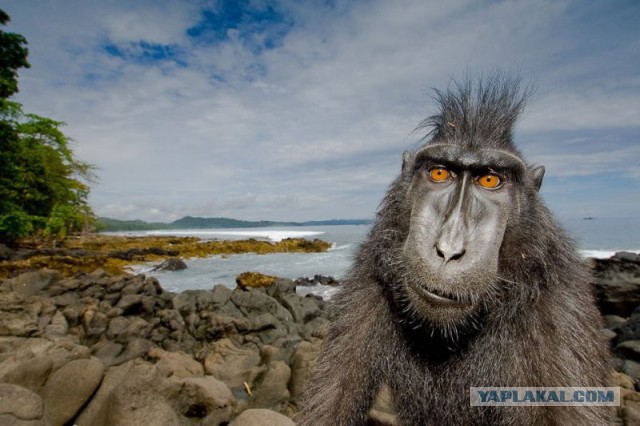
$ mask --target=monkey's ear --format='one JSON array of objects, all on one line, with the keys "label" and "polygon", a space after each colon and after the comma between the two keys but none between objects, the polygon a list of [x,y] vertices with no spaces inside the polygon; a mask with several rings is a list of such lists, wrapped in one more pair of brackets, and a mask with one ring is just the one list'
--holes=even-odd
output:
[{"label": "monkey's ear", "polygon": [[402,174],[406,174],[412,169],[414,161],[415,155],[412,153],[408,151],[404,151],[403,155],[402,170]]},{"label": "monkey's ear", "polygon": [[537,192],[538,191],[539,191],[541,187],[543,178],[544,176],[545,170],[544,166],[538,166],[531,170],[531,174],[532,182]]}]

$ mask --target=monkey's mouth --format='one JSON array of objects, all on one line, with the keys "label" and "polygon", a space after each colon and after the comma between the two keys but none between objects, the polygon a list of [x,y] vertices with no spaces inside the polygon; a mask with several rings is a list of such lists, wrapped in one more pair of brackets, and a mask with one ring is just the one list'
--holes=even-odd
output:
[{"label": "monkey's mouth", "polygon": [[431,305],[433,306],[447,308],[468,308],[472,306],[471,299],[458,294],[446,293],[436,290],[430,289],[428,290],[422,286],[414,283],[409,282],[409,288],[421,298]]}]

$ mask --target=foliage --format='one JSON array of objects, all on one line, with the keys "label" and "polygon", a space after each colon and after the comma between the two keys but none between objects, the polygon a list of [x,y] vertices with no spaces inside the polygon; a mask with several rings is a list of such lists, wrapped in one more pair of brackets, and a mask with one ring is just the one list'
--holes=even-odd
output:
[{"label": "foliage", "polygon": [[[30,65],[27,60],[28,50],[25,46],[27,44],[26,39],[22,36],[17,34],[4,32],[0,30],[0,98],[5,99],[14,94],[18,91],[17,80],[17,70],[20,68],[28,68]],[[4,11],[0,10],[0,24],[5,25],[10,21],[10,18]]]},{"label": "foliage", "polygon": [[[76,159],[70,147],[71,139],[60,130],[64,123],[48,118],[23,112],[21,104],[6,99],[17,91],[17,69],[29,66],[26,57],[25,39],[21,36],[0,31],[0,240],[10,242],[19,238],[36,234],[53,238],[63,237],[69,233],[85,229],[92,224],[93,214],[87,202],[89,191],[88,183],[93,179],[92,166]],[[0,23],[7,24],[8,16],[0,9]]]}]

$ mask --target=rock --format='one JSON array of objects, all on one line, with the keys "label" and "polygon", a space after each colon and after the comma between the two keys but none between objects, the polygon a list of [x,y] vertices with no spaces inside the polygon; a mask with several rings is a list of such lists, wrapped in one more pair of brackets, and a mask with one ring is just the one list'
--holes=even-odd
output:
[{"label": "rock", "polygon": [[187,265],[183,260],[178,258],[173,257],[164,261],[159,265],[153,268],[152,271],[177,271],[187,269]]},{"label": "rock", "polygon": [[[223,383],[210,376],[202,377],[164,377],[159,368],[144,361],[137,359],[110,370],[96,395],[76,421],[80,425],[89,424],[99,426],[146,424],[165,426],[198,424],[215,425],[228,423],[233,414],[234,400],[228,387]],[[156,355],[165,356],[167,353],[157,352]]]},{"label": "rock", "polygon": [[605,327],[608,329],[615,331],[619,329],[621,327],[626,323],[627,319],[616,315],[606,315],[603,317],[605,321]]},{"label": "rock", "polygon": [[169,399],[173,404],[177,412],[186,418],[193,422],[198,421],[204,424],[218,425],[227,423],[232,417],[234,402],[231,392],[225,384],[210,376],[204,377],[194,377],[178,379],[173,380],[169,386],[167,393]]},{"label": "rock", "polygon": [[104,345],[100,346],[95,350],[94,355],[98,358],[108,367],[119,365],[136,358],[145,356],[150,349],[154,347],[153,342],[142,338],[133,338],[125,345],[107,341]]},{"label": "rock", "polygon": [[296,322],[305,323],[319,316],[321,311],[318,300],[312,297],[301,297],[294,294],[282,294],[279,299],[285,308],[287,308],[291,313]]},{"label": "rock", "polygon": [[46,418],[54,425],[64,425],[76,415],[80,409],[90,397],[101,382],[105,366],[99,361],[94,359],[82,359],[69,362],[51,375],[41,392],[45,405]]},{"label": "rock", "polygon": [[149,323],[142,318],[138,317],[115,317],[110,322],[106,334],[107,338],[116,342],[124,344],[135,338],[143,337],[149,327]]},{"label": "rock", "polygon": [[200,376],[204,375],[204,367],[190,356],[182,352],[171,352],[165,351],[159,348],[151,348],[148,352],[147,356],[152,359],[157,359],[156,367],[160,375],[164,377],[173,377],[184,378],[194,376]]},{"label": "rock", "polygon": [[616,352],[622,356],[623,358],[632,360],[640,363],[640,340],[628,340],[621,343],[616,346]]},{"label": "rock", "polygon": [[640,380],[640,363],[638,363],[634,361],[629,360],[625,360],[621,371],[630,376],[635,380],[638,381]]},{"label": "rock", "polygon": [[[14,384],[0,383],[0,421],[3,415],[7,415],[7,417],[12,418],[15,423],[19,420],[33,420],[42,419],[44,411],[43,401],[39,395],[29,390]],[[10,420],[1,424],[13,424]]]},{"label": "rock", "polygon": [[34,392],[38,392],[46,382],[53,368],[53,364],[52,360],[45,356],[39,356],[35,357],[31,354],[32,356],[26,355],[6,360],[0,364],[0,382],[8,383],[18,385]]},{"label": "rock", "polygon": [[211,295],[211,300],[213,304],[219,306],[223,305],[228,302],[232,294],[232,290],[222,284],[214,285]]},{"label": "rock", "polygon": [[109,320],[107,316],[103,313],[96,310],[96,308],[90,307],[84,312],[82,318],[82,322],[84,329],[86,338],[99,338],[102,334],[106,332],[108,326]]},{"label": "rock", "polygon": [[292,322],[293,318],[290,312],[288,311],[273,298],[259,291],[253,289],[249,289],[246,291],[239,291],[237,290],[232,293],[231,300],[236,307],[241,311],[243,315],[250,317],[265,312],[273,314],[278,320],[285,322]]},{"label": "rock", "polygon": [[635,384],[633,378],[625,374],[614,371],[612,374],[612,385],[620,387],[625,389],[634,390]]},{"label": "rock", "polygon": [[335,278],[331,276],[314,275],[313,279],[306,277],[302,277],[295,280],[295,284],[298,285],[308,286],[317,285],[321,285],[336,286],[340,285],[339,281],[335,280]]},{"label": "rock", "polygon": [[282,411],[285,407],[290,397],[290,393],[288,389],[288,384],[291,377],[291,370],[288,365],[281,361],[273,361],[268,364],[265,372],[257,377],[254,381],[247,382],[252,390],[253,395],[250,399],[249,406],[252,408],[269,408],[278,411]]},{"label": "rock", "polygon": [[276,277],[255,272],[244,272],[236,277],[236,281],[237,285],[241,288],[245,288],[249,287],[254,288],[268,287],[272,285],[275,281]]},{"label": "rock", "polygon": [[127,294],[122,296],[115,307],[123,310],[123,315],[135,315],[139,314],[142,310],[142,306],[143,296],[139,294]]},{"label": "rock", "polygon": [[238,348],[228,339],[223,339],[214,343],[209,349],[204,361],[205,372],[226,384],[232,392],[235,398],[240,399],[246,399],[247,395],[244,383],[251,383],[264,368],[258,368],[258,364],[260,360],[258,352],[247,348]]},{"label": "rock", "polygon": [[628,317],[636,307],[640,305],[640,256],[632,253],[621,252],[608,259],[591,259],[593,267],[595,279],[595,286],[598,304],[602,313],[606,315],[617,315],[623,317]]},{"label": "rock", "polygon": [[54,343],[48,340],[39,338],[4,340],[7,347],[6,357],[0,363],[0,382],[16,384],[38,393],[48,378],[50,373],[58,369],[72,360],[89,358],[89,349],[67,340],[59,340]]},{"label": "rock", "polygon": [[303,394],[305,384],[309,376],[311,367],[317,356],[319,348],[318,344],[313,344],[304,340],[297,347],[294,353],[291,364],[291,376],[290,387],[292,400],[298,405],[301,401],[301,397]]},{"label": "rock", "polygon": [[620,325],[620,326],[616,331],[619,336],[617,342],[620,343],[627,340],[640,340],[640,309],[636,308],[633,312],[631,316],[627,319],[625,323]]},{"label": "rock", "polygon": [[30,296],[44,290],[60,278],[60,274],[57,270],[43,269],[37,271],[29,272],[25,272],[7,281],[4,285],[9,285],[13,291],[22,296]]},{"label": "rock", "polygon": [[127,365],[121,366],[109,384],[110,390],[107,395],[99,391],[100,398],[104,401],[101,407],[90,406],[93,413],[99,413],[93,417],[92,426],[118,426],[141,425],[168,426],[182,425],[181,417],[164,395],[166,385],[154,366],[137,358]]},{"label": "rock", "polygon": [[640,394],[636,393],[631,393],[626,395],[623,400],[622,417],[625,425],[640,425]]},{"label": "rock", "polygon": [[235,419],[231,422],[230,426],[295,426],[295,423],[287,417],[279,413],[266,409],[250,409],[243,412]]},{"label": "rock", "polygon": [[67,320],[64,314],[60,311],[56,311],[49,325],[45,327],[44,335],[63,336],[68,333],[69,327]]},{"label": "rock", "polygon": [[119,366],[110,368],[104,377],[97,391],[86,407],[74,422],[78,425],[103,425],[104,418],[106,417],[106,411],[108,406],[107,401],[110,395],[131,373],[134,364],[133,360]]}]

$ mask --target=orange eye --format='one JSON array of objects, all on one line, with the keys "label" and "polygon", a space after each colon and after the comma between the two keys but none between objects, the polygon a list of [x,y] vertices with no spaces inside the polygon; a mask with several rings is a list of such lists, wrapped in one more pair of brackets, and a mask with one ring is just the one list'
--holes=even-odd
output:
[{"label": "orange eye", "polygon": [[478,178],[477,181],[480,186],[487,189],[495,189],[499,187],[502,183],[502,179],[498,175],[492,174],[487,174]]},{"label": "orange eye", "polygon": [[442,167],[435,167],[429,170],[429,176],[432,181],[438,183],[444,182],[450,178],[451,174],[448,170]]}]

